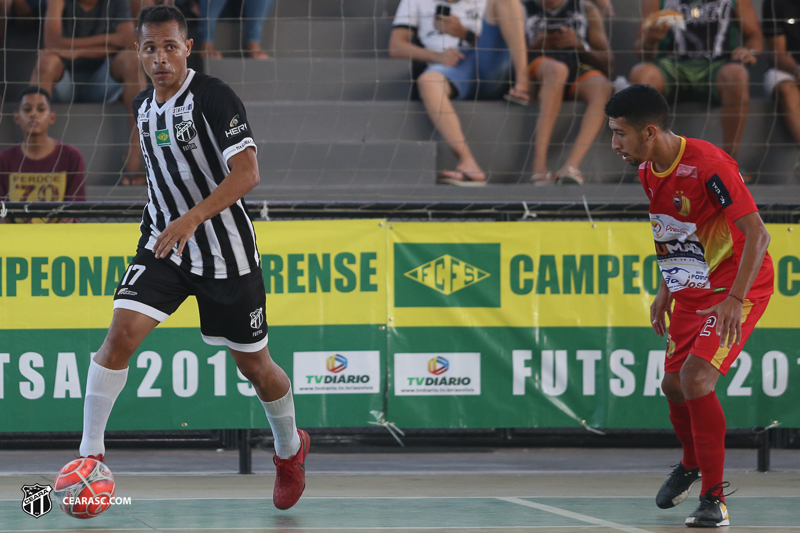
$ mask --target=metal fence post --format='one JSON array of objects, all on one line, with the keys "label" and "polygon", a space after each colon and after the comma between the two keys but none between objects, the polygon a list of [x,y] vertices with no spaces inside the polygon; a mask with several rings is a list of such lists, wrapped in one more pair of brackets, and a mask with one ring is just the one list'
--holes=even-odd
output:
[{"label": "metal fence post", "polygon": [[758,437],[758,443],[757,468],[758,472],[768,472],[770,469],[770,442],[771,428],[765,428]]},{"label": "metal fence post", "polygon": [[239,474],[252,474],[252,449],[250,443],[251,429],[242,429],[237,430],[238,436],[239,458]]}]

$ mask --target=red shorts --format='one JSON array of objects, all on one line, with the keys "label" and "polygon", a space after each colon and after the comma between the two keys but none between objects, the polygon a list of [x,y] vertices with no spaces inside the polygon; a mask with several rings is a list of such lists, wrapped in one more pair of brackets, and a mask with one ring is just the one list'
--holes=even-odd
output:
[{"label": "red shorts", "polygon": [[665,367],[665,372],[679,372],[685,360],[690,353],[709,362],[720,371],[722,375],[726,375],[732,363],[739,355],[756,324],[763,314],[769,301],[769,296],[753,300],[745,299],[742,315],[742,338],[740,344],[733,344],[731,348],[720,347],[720,338],[716,332],[717,315],[697,316],[696,311],[708,308],[722,301],[727,297],[727,293],[720,293],[705,300],[690,304],[676,302],[674,307],[669,326]]}]

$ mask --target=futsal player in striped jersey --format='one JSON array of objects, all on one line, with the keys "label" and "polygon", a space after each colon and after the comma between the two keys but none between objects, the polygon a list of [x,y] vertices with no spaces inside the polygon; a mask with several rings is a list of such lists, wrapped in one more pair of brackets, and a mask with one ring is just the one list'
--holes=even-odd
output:
[{"label": "futsal player in striped jersey", "polygon": [[[670,419],[683,448],[683,458],[663,484],[655,500],[659,508],[671,508],[687,499],[691,486],[702,476],[699,507],[684,521],[688,527],[718,527],[730,525],[723,489],[729,484],[723,481],[726,421],[714,389],[720,376],[726,375],[765,310],[773,290],[773,264],[767,250],[770,238],[735,161],[720,148],[701,140],[678,136],[669,130],[669,104],[655,88],[638,83],[615,94],[604,107],[612,135],[612,147],[629,164],[638,166],[640,179],[650,203],[649,214],[658,262],[663,277],[649,316],[655,332],[668,338],[662,389],[669,403]],[[668,330],[665,315],[671,316]]]},{"label": "futsal player in striped jersey", "polygon": [[255,233],[242,198],[259,183],[256,148],[244,106],[232,89],[220,80],[186,68],[192,44],[183,15],[174,7],[154,6],[140,11],[136,52],[154,87],[137,95],[133,105],[146,167],[149,202],[144,211],[137,253],[115,292],[113,320],[104,342],[91,363],[87,383],[81,456],[105,458],[103,435],[113,404],[125,385],[130,357],[153,329],[171,315],[190,294],[197,298],[203,340],[210,345],[226,345],[240,371],[252,384],[264,406],[275,440],[277,475],[274,490],[274,505],[285,510],[297,503],[305,487],[304,462],[309,450],[309,434],[297,429],[290,379],[270,357],[265,312],[265,291]]}]

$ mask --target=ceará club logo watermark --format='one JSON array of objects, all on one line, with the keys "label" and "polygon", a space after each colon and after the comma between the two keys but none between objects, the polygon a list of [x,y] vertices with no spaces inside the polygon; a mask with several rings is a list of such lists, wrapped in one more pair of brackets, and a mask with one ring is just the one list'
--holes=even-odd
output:
[{"label": "cear\u00e1 club logo watermark", "polygon": [[[50,495],[54,493],[53,487],[49,485],[41,485],[36,483],[32,485],[23,485],[21,489],[23,496],[21,507],[23,512],[37,519],[49,513],[53,508],[53,501]],[[66,495],[57,503],[63,506],[87,505],[132,505],[131,497],[108,496],[82,497]]]}]

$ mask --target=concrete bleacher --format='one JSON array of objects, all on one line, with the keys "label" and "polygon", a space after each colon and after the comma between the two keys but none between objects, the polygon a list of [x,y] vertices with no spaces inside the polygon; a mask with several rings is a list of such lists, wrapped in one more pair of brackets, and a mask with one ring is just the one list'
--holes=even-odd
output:
[{"label": "concrete bleacher", "polygon": [[[332,198],[347,199],[348,189],[355,196],[397,197],[404,189],[442,197],[456,194],[453,187],[434,187],[436,171],[452,169],[456,161],[433,128],[420,102],[411,100],[410,62],[390,59],[386,49],[397,0],[276,0],[272,15],[266,20],[262,45],[273,57],[265,61],[244,60],[238,52],[239,22],[220,22],[215,45],[226,54],[222,60],[205,61],[204,70],[227,81],[245,102],[258,146],[262,182],[255,196],[266,197],[279,190],[283,198],[305,199],[324,193]],[[455,103],[469,143],[493,184],[503,185],[490,196],[506,195],[511,199],[540,198],[543,190],[525,184],[530,174],[532,143],[538,106],[521,107],[503,101]],[[125,191],[111,188],[117,183],[126,147],[126,111],[121,104],[57,104],[59,118],[52,133],[80,149],[86,158],[90,191],[102,197],[144,195],[144,189]],[[753,71],[753,99],[739,159],[743,169],[755,174],[759,184],[797,183],[793,173],[798,151],[770,102],[761,93],[759,73],[766,69],[763,57]],[[600,184],[634,184],[636,171],[621,161],[610,148],[610,133],[606,128],[592,147],[582,167],[590,183]],[[8,82],[0,123],[0,147],[20,141],[12,116],[15,97],[32,69],[33,51],[8,52],[5,68]],[[637,0],[615,0],[618,17],[608,24],[618,74],[625,74],[638,59],[630,50],[635,37],[639,9]],[[698,104],[677,105],[673,129],[678,133],[720,143],[719,108]],[[585,105],[565,101],[549,153],[550,168],[555,169],[566,159]],[[29,34],[18,37],[16,49],[35,47],[35,39]]]}]

